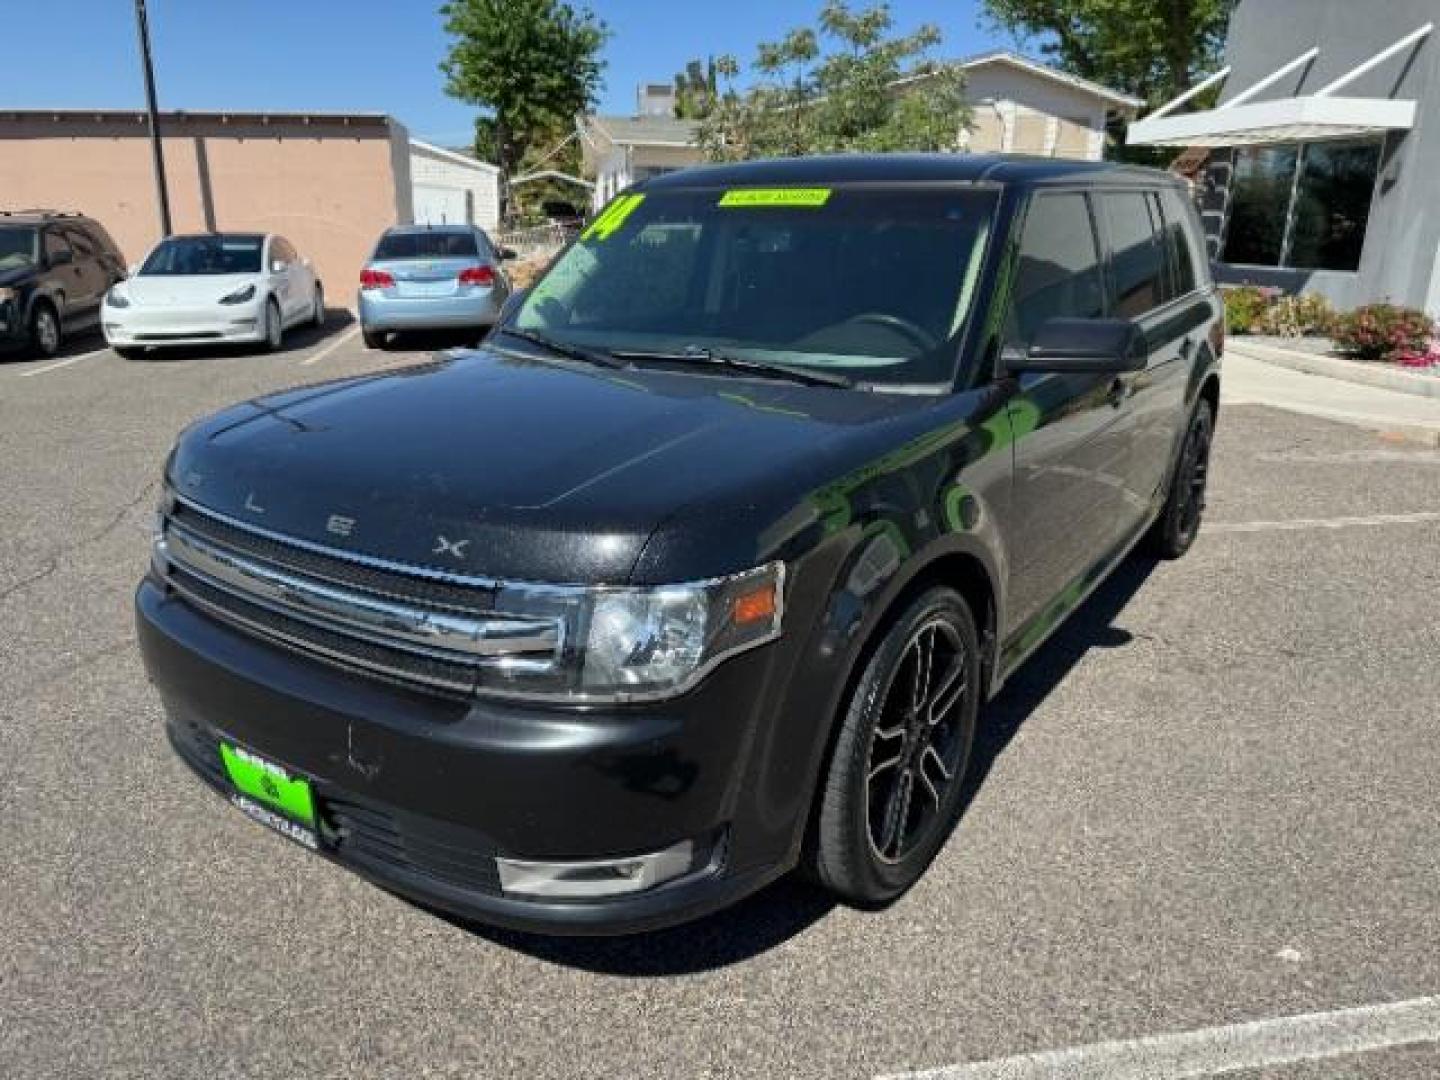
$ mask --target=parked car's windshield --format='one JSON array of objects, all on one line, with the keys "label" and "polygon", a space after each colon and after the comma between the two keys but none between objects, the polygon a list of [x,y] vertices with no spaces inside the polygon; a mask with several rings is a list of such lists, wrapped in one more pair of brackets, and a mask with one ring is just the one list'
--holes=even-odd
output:
[{"label": "parked car's windshield", "polygon": [[38,259],[38,230],[27,228],[0,228],[0,271],[36,265]]},{"label": "parked car's windshield", "polygon": [[832,369],[865,384],[940,384],[953,379],[958,341],[970,309],[997,199],[991,191],[869,188],[681,189],[622,196],[601,214],[527,295],[512,324],[560,343],[592,350],[679,352],[691,347],[756,360]]},{"label": "parked car's windshield", "polygon": [[471,257],[479,255],[474,233],[451,231],[427,231],[423,232],[389,233],[383,236],[377,246],[374,259],[381,260],[420,258]]},{"label": "parked car's windshield", "polygon": [[165,240],[152,251],[138,273],[143,276],[219,275],[255,273],[261,272],[264,237],[259,235],[216,235],[195,237],[181,237]]}]

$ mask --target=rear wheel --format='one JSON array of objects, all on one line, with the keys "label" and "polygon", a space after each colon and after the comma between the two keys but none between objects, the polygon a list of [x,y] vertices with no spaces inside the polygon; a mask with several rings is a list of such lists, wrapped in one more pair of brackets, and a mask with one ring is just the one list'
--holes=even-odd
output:
[{"label": "rear wheel", "polygon": [[1176,559],[1185,554],[1192,545],[1198,533],[1206,503],[1211,443],[1213,438],[1214,416],[1212,404],[1202,397],[1192,414],[1172,479],[1166,502],[1148,537],[1148,545],[1152,553],[1161,559]]},{"label": "rear wheel", "polygon": [[113,350],[120,358],[127,360],[134,360],[139,359],[144,355],[145,351],[144,347],[114,347]]},{"label": "rear wheel", "polygon": [[980,687],[978,638],[972,614],[962,596],[947,588],[932,588],[919,597],[895,620],[871,655],[852,694],[823,779],[811,863],[821,883],[847,901],[863,907],[881,906],[897,898],[921,876],[945,841],[961,811],[962,785],[975,729]]},{"label": "rear wheel", "polygon": [[386,333],[379,331],[372,331],[368,329],[362,329],[362,339],[366,348],[374,350],[382,350],[386,347],[387,337]]},{"label": "rear wheel", "polygon": [[41,357],[53,357],[59,350],[63,340],[61,325],[57,311],[48,301],[36,302],[31,318],[30,333],[30,342],[32,350]]},{"label": "rear wheel", "polygon": [[326,321],[326,311],[323,286],[317,282],[313,299],[312,324],[317,329],[323,328]]}]

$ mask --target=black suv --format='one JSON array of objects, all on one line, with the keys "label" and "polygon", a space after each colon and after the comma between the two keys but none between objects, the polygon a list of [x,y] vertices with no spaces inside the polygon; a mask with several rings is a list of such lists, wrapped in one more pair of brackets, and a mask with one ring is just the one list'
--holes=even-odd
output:
[{"label": "black suv", "polygon": [[124,260],[111,237],[99,223],[80,214],[35,210],[0,213],[0,345],[23,346],[44,357],[59,350],[65,334],[98,327],[102,300],[112,285],[126,277]]},{"label": "black suv", "polygon": [[270,395],[229,409],[186,430],[169,459],[151,569],[137,592],[139,638],[177,753],[248,815],[402,894],[482,921],[556,932],[621,932],[679,921],[729,903],[799,865],[847,901],[883,905],[915,882],[952,830],[981,705],[1138,542],[1164,558],[1186,552],[1199,528],[1218,395],[1223,313],[1207,269],[1198,218],[1178,181],[1160,172],[1095,164],[957,156],[845,157],[719,166],[658,177],[618,197],[518,302],[481,349],[421,366]]}]

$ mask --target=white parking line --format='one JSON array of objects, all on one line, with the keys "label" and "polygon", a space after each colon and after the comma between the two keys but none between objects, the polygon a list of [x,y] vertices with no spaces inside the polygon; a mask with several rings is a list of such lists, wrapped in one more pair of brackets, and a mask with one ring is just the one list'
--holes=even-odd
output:
[{"label": "white parking line", "polygon": [[1248,1069],[1258,1069],[1440,1041],[1440,996],[1303,1015],[1079,1047],[893,1075],[889,1080],[1142,1080],[1208,1077]]},{"label": "white parking line", "polygon": [[18,377],[26,378],[51,372],[71,365],[79,361],[101,355],[109,351],[108,349],[99,349],[94,351],[67,358],[44,366],[17,373]]},{"label": "white parking line", "polygon": [[1440,523],[1440,512],[1415,512],[1417,513],[1310,519],[1298,519],[1273,521],[1227,522],[1209,523],[1203,526],[1203,533],[1251,533],[1273,531],[1298,531],[1312,529],[1334,529],[1354,527]]},{"label": "white parking line", "polygon": [[354,339],[360,332],[360,327],[356,326],[341,336],[317,353],[303,360],[301,366],[309,366],[319,362],[332,354],[348,342]]}]

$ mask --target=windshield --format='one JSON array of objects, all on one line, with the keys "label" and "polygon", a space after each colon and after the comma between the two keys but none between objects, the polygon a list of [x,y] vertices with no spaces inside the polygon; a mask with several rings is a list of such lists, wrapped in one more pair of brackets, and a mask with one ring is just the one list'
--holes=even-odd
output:
[{"label": "windshield", "polygon": [[35,265],[38,261],[38,230],[30,228],[0,228],[0,271],[12,270]]},{"label": "windshield", "polygon": [[472,257],[479,255],[474,233],[449,231],[393,233],[383,235],[373,256],[377,260],[385,260],[417,258]]},{"label": "windshield", "polygon": [[679,352],[691,347],[749,359],[835,370],[865,384],[935,384],[953,379],[958,344],[971,304],[997,197],[983,190],[867,188],[690,189],[623,195],[609,205],[526,296],[513,325],[565,344],[593,350]]},{"label": "windshield", "polygon": [[142,276],[225,275],[259,273],[262,267],[263,236],[257,235],[212,236],[171,238],[160,243],[145,261],[138,273]]}]

